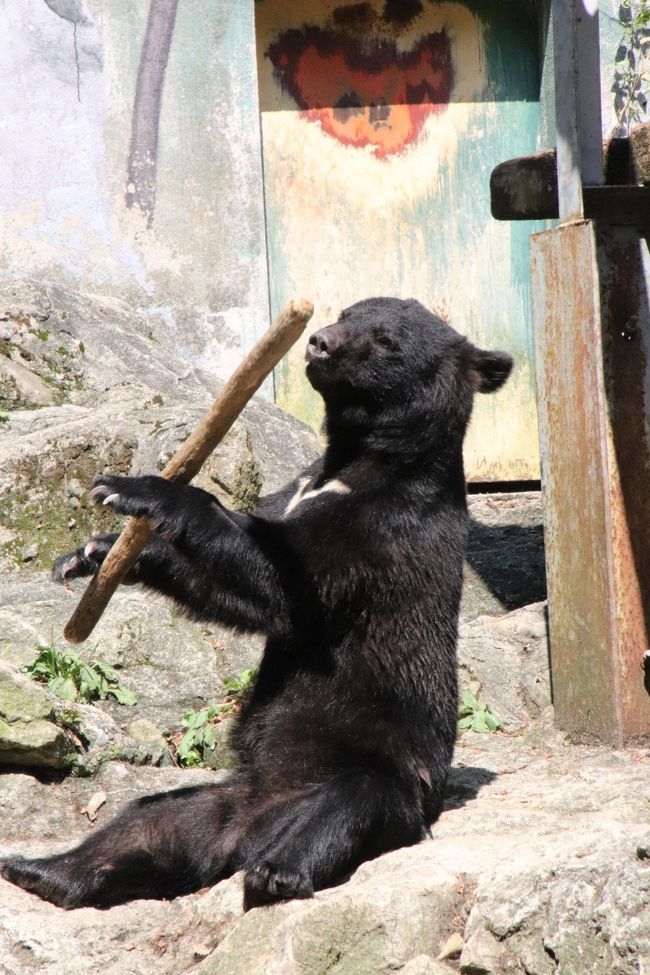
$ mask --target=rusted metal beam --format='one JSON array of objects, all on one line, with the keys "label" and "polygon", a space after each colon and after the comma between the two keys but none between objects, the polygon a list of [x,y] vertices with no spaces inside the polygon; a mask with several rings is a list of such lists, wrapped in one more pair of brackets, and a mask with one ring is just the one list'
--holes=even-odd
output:
[{"label": "rusted metal beam", "polygon": [[650,316],[638,234],[633,229],[611,228],[601,234],[593,221],[574,221],[531,237],[531,251],[543,490],[544,498],[554,700],[557,723],[577,740],[601,740],[615,745],[650,737],[650,696],[644,682],[644,659],[650,627],[650,453],[646,396],[649,373]]}]

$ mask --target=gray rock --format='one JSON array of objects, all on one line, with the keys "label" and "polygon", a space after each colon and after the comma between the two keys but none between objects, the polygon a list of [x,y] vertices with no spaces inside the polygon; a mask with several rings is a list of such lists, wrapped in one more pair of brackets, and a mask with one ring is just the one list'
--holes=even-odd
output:
[{"label": "gray rock", "polygon": [[70,768],[77,751],[77,744],[74,737],[57,725],[56,721],[49,719],[54,717],[54,700],[43,688],[0,661],[0,766],[14,766],[61,769]]},{"label": "gray rock", "polygon": [[[169,902],[137,902],[107,911],[62,911],[0,881],[0,958],[14,975],[80,975],[100,966],[118,975],[199,972],[203,975],[246,975],[259,971],[289,975],[388,973],[397,970],[434,975],[455,970],[455,962],[434,962],[453,932],[463,933],[462,971],[504,973],[514,971],[638,975],[640,962],[650,954],[648,833],[647,750],[622,751],[566,745],[560,735],[548,734],[541,748],[519,736],[469,734],[459,744],[446,809],[428,841],[364,864],[346,884],[318,894],[314,899],[241,913],[241,875],[209,890]],[[80,811],[101,787],[109,797],[98,813],[97,827],[138,794],[196,782],[215,781],[215,773],[128,766],[113,762],[102,766],[92,780],[68,779],[57,785],[40,784],[26,775],[4,775],[0,799],[0,855],[64,849],[93,829]]]},{"label": "gray rock", "polygon": [[173,761],[167,743],[157,727],[149,720],[140,718],[130,723],[127,730],[129,737],[142,746],[147,764],[158,766],[165,765],[172,765]]},{"label": "gray rock", "polygon": [[53,700],[42,685],[36,683],[24,674],[18,672],[6,663],[0,661],[0,715],[10,722],[21,720],[27,722],[37,719],[46,719],[52,716],[53,710]]},{"label": "gray rock", "polygon": [[467,500],[471,521],[462,606],[462,617],[467,620],[483,615],[501,616],[504,612],[542,601],[546,598],[542,504],[539,490],[515,493],[471,494]]},{"label": "gray rock", "polygon": [[461,686],[469,690],[498,715],[506,731],[520,731],[541,714],[551,702],[550,669],[546,612],[546,603],[539,603],[524,607],[501,617],[481,616],[461,624],[459,638],[459,658]]},{"label": "gray rock", "polygon": [[[168,602],[143,592],[137,587],[122,587],[114,596],[88,643],[76,649],[82,660],[100,659],[120,668],[120,681],[138,697],[135,707],[125,707],[109,700],[97,705],[111,716],[124,732],[135,719],[143,718],[153,723],[161,731],[178,729],[185,710],[198,710],[223,697],[221,678],[234,674],[256,663],[260,650],[260,640],[252,637],[237,637],[223,627],[191,623],[178,614]],[[0,596],[0,659],[18,668],[33,660],[39,644],[65,646],[62,640],[63,628],[84,589],[80,581],[68,590],[52,583],[45,573],[21,573],[6,577]]]},{"label": "gray rock", "polygon": [[71,768],[76,752],[75,743],[66,732],[52,722],[36,719],[28,722],[24,721],[7,722],[0,716],[0,766],[10,766],[60,769]]},{"label": "gray rock", "polygon": [[402,975],[450,975],[455,969],[446,964],[438,960],[435,960],[425,955],[419,955],[408,962],[399,970]]},{"label": "gray rock", "polygon": [[[9,421],[0,426],[0,568],[16,566],[26,551],[39,567],[48,567],[53,557],[84,542],[90,534],[115,529],[121,522],[91,505],[86,492],[94,476],[105,470],[121,473],[157,472],[201,419],[224,384],[213,376],[187,365],[172,351],[168,331],[115,299],[101,298],[31,281],[0,282],[0,309],[4,323],[0,354],[6,369],[15,370],[16,363],[50,394],[48,406],[44,397],[18,395],[3,404],[0,382],[0,406],[11,410]],[[251,505],[260,489],[271,493],[295,475],[320,453],[319,443],[307,426],[260,398],[253,399],[195,481],[238,509]]]}]

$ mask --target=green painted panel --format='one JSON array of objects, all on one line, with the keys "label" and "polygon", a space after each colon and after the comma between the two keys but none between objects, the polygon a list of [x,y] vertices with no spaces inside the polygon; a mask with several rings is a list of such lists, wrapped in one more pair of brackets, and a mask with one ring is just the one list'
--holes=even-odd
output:
[{"label": "green painted panel", "polygon": [[[489,211],[489,175],[499,161],[537,149],[540,81],[539,16],[531,4],[502,2],[453,4],[411,0],[398,3],[327,0],[260,0],[255,7],[262,123],[271,304],[274,314],[291,297],[301,295],[315,301],[314,328],[333,322],[341,308],[369,295],[416,297],[478,343],[511,351],[518,363],[512,380],[500,394],[478,398],[467,446],[468,475],[476,480],[537,478],[539,473],[533,380],[528,237],[534,226],[494,222]],[[319,401],[303,379],[302,349],[298,349],[276,373],[276,396],[281,405],[319,427]]]}]

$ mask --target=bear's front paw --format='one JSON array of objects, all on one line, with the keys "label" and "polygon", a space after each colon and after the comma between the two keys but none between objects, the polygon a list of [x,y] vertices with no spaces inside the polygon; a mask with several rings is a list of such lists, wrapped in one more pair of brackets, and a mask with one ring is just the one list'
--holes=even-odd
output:
[{"label": "bear's front paw", "polygon": [[136,477],[102,475],[94,479],[90,494],[95,503],[107,506],[120,514],[139,517],[146,516],[159,525],[174,512],[179,500],[179,492],[182,488],[160,477],[151,475]]},{"label": "bear's front paw", "polygon": [[70,553],[58,557],[54,562],[52,568],[52,579],[57,582],[66,583],[75,578],[90,576],[97,572],[117,537],[114,533],[105,535],[93,537],[82,547]]},{"label": "bear's front paw", "polygon": [[300,871],[288,869],[268,861],[263,861],[249,868],[244,879],[244,909],[248,910],[254,907],[272,903],[278,900],[293,899],[303,899],[312,897],[314,892],[312,880],[308,875]]},{"label": "bear's front paw", "polygon": [[106,506],[123,515],[144,516],[151,516],[161,504],[163,491],[157,482],[168,483],[159,478],[153,477],[133,477],[102,475],[94,479],[90,492],[90,496],[96,504]]}]

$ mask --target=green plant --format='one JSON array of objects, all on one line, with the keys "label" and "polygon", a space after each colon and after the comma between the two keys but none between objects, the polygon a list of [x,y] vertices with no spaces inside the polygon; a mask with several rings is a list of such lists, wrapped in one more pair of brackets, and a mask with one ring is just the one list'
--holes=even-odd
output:
[{"label": "green plant", "polygon": [[204,766],[206,757],[206,752],[214,750],[216,743],[213,731],[215,720],[222,720],[222,706],[215,705],[203,710],[186,712],[182,720],[182,725],[186,730],[183,736],[176,746],[176,753],[179,764],[184,767]]},{"label": "green plant", "polygon": [[458,727],[459,731],[470,730],[480,733],[493,732],[502,727],[502,722],[492,711],[488,705],[482,704],[469,692],[464,692],[461,697],[461,702],[459,708],[459,714]]},{"label": "green plant", "polygon": [[257,675],[257,668],[249,668],[242,671],[238,674],[224,680],[223,685],[224,689],[229,697],[238,697],[250,691]]},{"label": "green plant", "polygon": [[7,422],[10,418],[10,413],[4,410],[0,410],[0,422]]},{"label": "green plant", "polygon": [[251,690],[257,673],[257,668],[249,668],[224,680],[223,685],[226,694],[221,702],[199,711],[189,711],[184,714],[181,727],[185,730],[179,741],[179,734],[171,736],[179,765],[186,767],[202,766],[206,763],[207,753],[214,750],[216,745],[214,726],[240,710],[243,696]]},{"label": "green plant", "polygon": [[650,42],[650,0],[621,0],[618,13],[618,22],[623,32],[615,55],[614,80],[611,90],[614,94],[614,108],[618,122],[617,133],[623,136],[627,135],[632,124],[642,121],[647,112],[648,98],[646,89],[650,74],[649,46]]},{"label": "green plant", "polygon": [[39,646],[35,660],[22,668],[35,680],[45,684],[52,693],[65,700],[86,703],[96,700],[103,700],[112,695],[120,704],[130,706],[137,702],[136,695],[120,683],[118,672],[111,666],[101,661],[82,662],[75,653],[69,650],[60,650],[52,646]]}]

